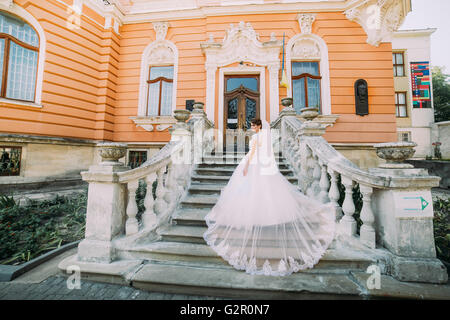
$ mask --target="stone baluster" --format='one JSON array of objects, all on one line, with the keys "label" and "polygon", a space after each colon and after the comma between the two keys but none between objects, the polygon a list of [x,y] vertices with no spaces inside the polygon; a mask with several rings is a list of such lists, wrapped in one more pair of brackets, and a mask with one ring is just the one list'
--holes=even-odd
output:
[{"label": "stone baluster", "polygon": [[158,215],[163,214],[167,208],[167,204],[165,200],[165,196],[166,190],[164,184],[164,174],[166,167],[167,166],[164,166],[158,170],[157,175],[157,181],[156,196],[155,207],[154,205],[155,210]]},{"label": "stone baluster", "polygon": [[319,196],[318,198],[320,202],[325,203],[329,202],[328,191],[330,184],[327,173],[327,166],[325,162],[321,161],[319,161],[319,163],[321,167],[321,175],[319,184],[320,190]]},{"label": "stone baluster", "polygon": [[177,170],[177,166],[172,163],[174,162],[172,162],[168,164],[168,166],[166,179],[166,183],[165,185],[167,190],[164,196],[164,198],[166,202],[169,206],[174,203],[177,199],[178,197],[178,193],[176,180]]},{"label": "stone baluster", "polygon": [[361,242],[371,248],[376,248],[376,238],[374,226],[375,219],[371,204],[372,204],[371,200],[371,196],[373,192],[373,188],[368,186],[362,185],[360,183],[360,191],[363,197],[363,205],[361,210],[360,217],[363,223],[360,229],[360,238]]},{"label": "stone baluster", "polygon": [[153,196],[152,187],[157,175],[155,172],[152,173],[146,176],[145,180],[147,185],[146,190],[146,194],[144,200],[145,211],[142,216],[142,221],[145,229],[146,228],[150,228],[156,224],[157,220],[156,213],[155,215],[154,208],[154,204],[155,202]]},{"label": "stone baluster", "polygon": [[338,178],[338,173],[332,169],[328,168],[328,173],[330,174],[331,180],[331,185],[328,194],[330,201],[334,204],[335,208],[336,216],[336,222],[340,221],[342,217],[342,210],[338,203],[339,197],[340,199],[340,194],[338,186],[338,182],[337,176]]},{"label": "stone baluster", "polygon": [[356,221],[353,216],[355,212],[355,206],[353,200],[353,180],[350,178],[341,175],[342,182],[345,187],[345,197],[342,208],[344,215],[340,222],[341,230],[345,235],[354,236],[356,233]]},{"label": "stone baluster", "polygon": [[311,194],[314,198],[319,199],[320,191],[321,168],[321,167],[317,156],[318,155],[314,155],[312,159],[313,159],[313,169],[311,190]]},{"label": "stone baluster", "polygon": [[138,232],[139,227],[138,222],[136,218],[137,212],[138,214],[138,209],[136,201],[136,191],[139,185],[139,180],[135,180],[127,183],[128,195],[128,201],[126,211],[127,218],[125,228],[126,235],[132,235]]}]

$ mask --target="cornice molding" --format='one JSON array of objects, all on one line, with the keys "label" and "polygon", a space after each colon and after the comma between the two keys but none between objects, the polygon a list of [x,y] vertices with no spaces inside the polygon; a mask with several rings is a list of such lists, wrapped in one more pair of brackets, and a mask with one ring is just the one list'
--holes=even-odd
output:
[{"label": "cornice molding", "polygon": [[344,12],[348,20],[358,23],[365,31],[367,35],[367,43],[377,47],[382,42],[387,42],[391,41],[393,33],[398,30],[407,15],[411,10],[411,0],[353,0]]}]

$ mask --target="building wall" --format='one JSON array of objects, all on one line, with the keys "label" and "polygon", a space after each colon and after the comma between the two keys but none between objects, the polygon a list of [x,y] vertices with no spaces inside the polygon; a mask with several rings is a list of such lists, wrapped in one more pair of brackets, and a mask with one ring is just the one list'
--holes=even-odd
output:
[{"label": "building wall", "polygon": [[112,139],[114,126],[115,88],[117,81],[117,66],[119,39],[113,30],[103,30],[104,19],[92,10],[84,6],[79,29],[70,30],[66,24],[74,11],[68,11],[68,5],[72,5],[73,1],[39,0],[28,1],[24,0],[16,0],[15,3],[31,14],[40,24],[44,31],[46,40],[44,74],[42,90],[42,108],[37,108],[22,106],[13,102],[1,102],[0,107],[0,131],[4,132],[37,135],[72,137],[86,139]]},{"label": "building wall", "polygon": [[[328,129],[325,138],[331,142],[362,143],[396,141],[396,132],[391,47],[391,43],[382,43],[378,48],[367,44],[365,31],[356,23],[348,21],[342,13],[318,13],[312,31],[324,39],[328,47],[329,53],[332,113],[341,115],[334,127]],[[185,99],[193,99],[204,102],[206,98],[206,81],[205,58],[200,49],[200,43],[208,40],[211,33],[218,42],[223,39],[230,24],[237,24],[241,21],[250,22],[255,31],[260,34],[260,42],[269,41],[271,32],[275,32],[277,39],[282,39],[284,31],[286,44],[291,37],[301,32],[294,12],[284,14],[262,14],[210,17],[203,19],[195,19],[171,21],[166,38],[174,43],[179,51],[177,108],[185,108]],[[118,141],[159,141],[169,139],[168,131],[147,133],[143,128],[137,128],[129,117],[136,116],[139,91],[140,59],[144,48],[157,37],[151,23],[139,23],[122,26],[121,31],[119,75],[117,110],[114,139]],[[366,79],[369,87],[369,115],[362,117],[355,115],[354,82],[360,78]],[[280,99],[288,95],[285,87],[279,87]],[[215,124],[217,128],[218,102],[216,98]],[[216,73],[216,97],[218,93],[218,79]]]},{"label": "building wall", "polygon": [[[419,145],[415,149],[415,158],[423,158],[432,154],[431,127],[434,122],[434,107],[422,109],[412,107],[412,99],[411,62],[429,61],[431,70],[430,37],[435,29],[427,29],[425,30],[415,30],[399,31],[394,34],[392,44],[394,52],[404,52],[405,66],[405,77],[394,77],[394,87],[396,92],[399,91],[407,92],[407,118],[397,118],[397,122],[398,132],[410,132],[411,140]],[[431,100],[433,105],[432,84],[431,86]],[[430,72],[430,84],[432,79]]]},{"label": "building wall", "polygon": [[[93,145],[99,141],[108,140],[140,144],[149,144],[145,147],[152,152],[158,149],[153,145],[167,142],[170,138],[169,130],[149,132],[137,126],[130,118],[137,115],[141,60],[143,51],[147,45],[157,38],[151,22],[126,24],[117,28],[105,28],[106,19],[91,8],[83,4],[79,28],[71,30],[66,23],[75,16],[72,9],[73,0],[15,0],[14,5],[19,6],[34,17],[42,29],[45,36],[45,57],[41,107],[29,106],[10,101],[0,101],[0,132],[25,135],[84,139],[88,145],[77,151],[66,145],[62,147],[52,143],[35,145],[20,139],[8,143],[27,147],[24,176],[30,177],[65,174],[87,169],[89,161],[98,162]],[[394,102],[394,83],[392,71],[391,43],[382,43],[377,47],[367,44],[367,35],[358,23],[349,21],[341,12],[319,12],[316,16],[312,31],[323,39],[328,47],[331,94],[331,113],[340,115],[334,126],[328,128],[325,137],[330,143],[368,145],[367,160],[361,160],[364,167],[374,162],[369,144],[396,140],[396,124]],[[216,41],[222,41],[231,23],[249,22],[260,37],[261,42],[268,41],[273,31],[279,41],[285,33],[285,43],[301,32],[296,13],[267,14],[227,15],[187,19],[171,20],[166,38],[175,44],[179,53],[176,108],[184,109],[186,99],[206,102],[206,81],[205,58],[199,45],[212,35]],[[363,117],[355,115],[354,82],[362,77],[369,83],[369,115]],[[286,88],[279,87],[279,100],[288,95]],[[218,102],[216,98],[214,125],[218,126]],[[357,158],[366,159],[360,147],[359,154],[351,153]],[[64,160],[72,156],[75,163],[71,167]],[[266,102],[270,101],[268,84],[266,80]],[[217,97],[219,88],[217,71],[215,91]],[[269,108],[266,104],[266,114],[270,115]],[[270,78],[266,68],[265,77]],[[280,51],[280,66],[283,58]]]}]

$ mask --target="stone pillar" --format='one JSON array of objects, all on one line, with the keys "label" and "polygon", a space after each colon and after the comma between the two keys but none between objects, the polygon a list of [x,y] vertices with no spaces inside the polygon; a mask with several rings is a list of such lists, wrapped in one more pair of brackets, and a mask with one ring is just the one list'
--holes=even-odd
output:
[{"label": "stone pillar", "polygon": [[274,121],[279,115],[279,72],[280,66],[279,68],[279,63],[280,62],[268,65],[269,77],[270,99],[270,121]]},{"label": "stone pillar", "polygon": [[388,161],[384,164],[377,168],[368,169],[373,174],[390,179],[390,187],[383,189],[373,189],[372,202],[378,242],[394,254],[392,265],[392,275],[402,281],[412,281],[438,283],[447,283],[447,273],[444,265],[436,257],[433,224],[433,203],[430,189],[439,185],[440,178],[428,175],[427,169],[416,169],[409,165],[401,162],[414,154],[414,144],[402,143],[376,144],[377,155]]},{"label": "stone pillar", "polygon": [[207,64],[206,63],[205,68],[207,72],[207,77],[206,100],[206,114],[208,118],[211,122],[214,122],[214,118],[215,98],[215,90],[216,76],[217,66],[213,64]]},{"label": "stone pillar", "polygon": [[118,183],[117,173],[123,171],[130,169],[118,160],[125,155],[126,149],[126,144],[114,143],[100,143],[98,146],[102,161],[99,165],[94,165],[89,168],[89,171],[81,172],[82,180],[89,182],[86,222],[85,239],[80,242],[78,246],[78,253],[77,260],[82,261],[101,263],[109,263],[115,259],[115,252],[111,242],[116,236],[124,233],[125,223],[126,185]]}]

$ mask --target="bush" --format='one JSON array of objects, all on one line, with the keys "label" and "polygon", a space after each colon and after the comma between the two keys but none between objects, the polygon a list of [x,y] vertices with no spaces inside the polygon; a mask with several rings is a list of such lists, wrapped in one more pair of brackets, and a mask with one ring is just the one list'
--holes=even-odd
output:
[{"label": "bush", "polygon": [[450,200],[448,199],[437,198],[433,203],[434,213],[434,221],[433,225],[434,229],[435,244],[438,258],[450,264],[450,213],[449,215],[450,207]]},{"label": "bush", "polygon": [[0,264],[11,264],[15,265],[20,264],[51,250],[57,248],[63,244],[79,240],[84,237],[87,197],[87,192],[80,195],[68,197],[63,197],[59,196],[50,201],[31,201],[25,206],[19,206],[12,197],[4,196],[0,196]]}]

